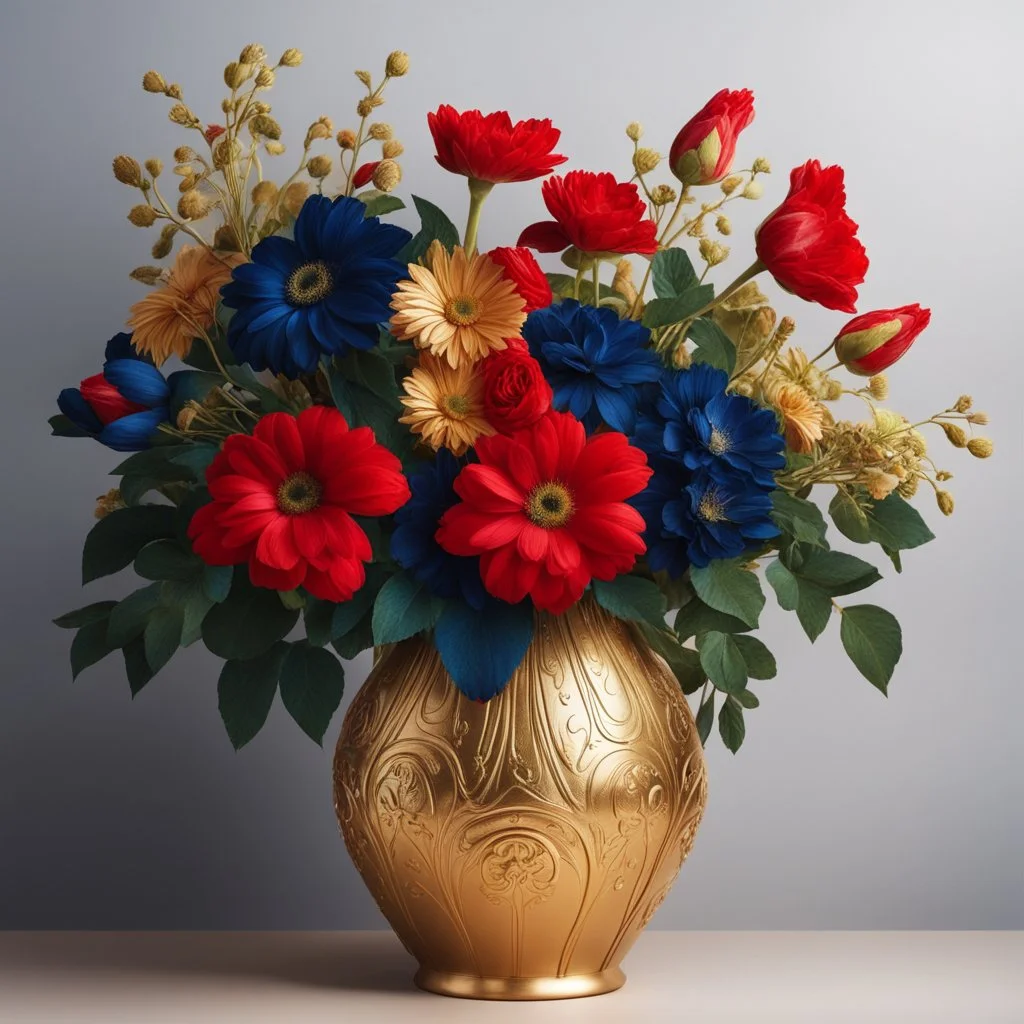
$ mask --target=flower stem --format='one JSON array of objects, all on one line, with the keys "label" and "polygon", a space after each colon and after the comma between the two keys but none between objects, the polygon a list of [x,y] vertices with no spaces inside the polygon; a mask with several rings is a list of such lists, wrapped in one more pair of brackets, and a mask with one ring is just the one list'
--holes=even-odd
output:
[{"label": "flower stem", "polygon": [[493,187],[493,183],[469,178],[468,183],[470,194],[470,203],[463,244],[467,257],[471,257],[476,250],[477,236],[483,204]]},{"label": "flower stem", "polygon": [[811,360],[811,364],[816,363],[827,355],[834,347],[836,343],[836,339],[833,339],[826,348]]},{"label": "flower stem", "polygon": [[592,272],[593,296],[593,305],[598,308],[600,304],[600,261],[595,259],[593,263]]},{"label": "flower stem", "polygon": [[705,306],[693,314],[690,319],[695,320],[723,302],[738,291],[749,281],[766,269],[761,260],[757,260],[734,280],[728,287]]}]

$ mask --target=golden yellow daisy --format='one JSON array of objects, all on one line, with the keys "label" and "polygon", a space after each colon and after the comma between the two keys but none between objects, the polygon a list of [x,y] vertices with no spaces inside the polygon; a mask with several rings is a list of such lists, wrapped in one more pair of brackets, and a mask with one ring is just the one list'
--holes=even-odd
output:
[{"label": "golden yellow daisy", "polygon": [[133,330],[132,341],[137,351],[150,355],[158,367],[172,355],[186,356],[194,339],[212,326],[221,287],[230,280],[232,267],[245,260],[241,254],[215,255],[204,247],[185,246],[180,249],[166,285],[154,291],[132,306],[128,324]]},{"label": "golden yellow daisy", "polygon": [[482,253],[468,257],[462,247],[456,247],[450,256],[440,243],[434,242],[427,254],[427,266],[409,265],[410,280],[400,281],[390,304],[395,313],[391,321],[392,331],[399,340],[411,340],[420,348],[445,359],[450,367],[456,368],[476,362],[491,352],[506,348],[506,339],[517,336],[525,319],[524,302],[499,265]]},{"label": "golden yellow daisy", "polygon": [[826,412],[824,407],[814,399],[799,385],[788,383],[779,386],[773,390],[770,397],[772,403],[782,415],[787,446],[796,453],[808,453],[813,449],[814,443],[822,438]]},{"label": "golden yellow daisy", "polygon": [[472,364],[466,363],[457,368],[450,367],[445,360],[423,353],[418,365],[404,380],[405,393],[400,400],[408,411],[399,421],[407,425],[435,450],[443,447],[460,456],[481,436],[489,436],[496,433],[483,416],[483,379]]}]

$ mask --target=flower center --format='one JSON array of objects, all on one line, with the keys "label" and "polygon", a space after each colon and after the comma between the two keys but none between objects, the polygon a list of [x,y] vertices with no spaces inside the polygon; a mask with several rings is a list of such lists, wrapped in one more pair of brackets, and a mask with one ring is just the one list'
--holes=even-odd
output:
[{"label": "flower center", "polygon": [[730,435],[716,427],[712,429],[708,445],[708,450],[714,455],[720,455],[730,450],[732,445]]},{"label": "flower center", "polygon": [[461,420],[469,414],[471,407],[469,399],[465,396],[461,394],[451,394],[444,397],[443,403],[445,410],[452,418]]},{"label": "flower center", "polygon": [[321,302],[330,294],[334,286],[334,280],[329,268],[322,260],[304,264],[293,271],[288,279],[285,290],[288,299],[294,306],[309,306]]},{"label": "flower center", "polygon": [[571,492],[563,484],[553,481],[537,486],[528,496],[525,507],[526,514],[534,524],[546,529],[558,528],[565,525],[574,514],[575,508]]},{"label": "flower center", "polygon": [[321,484],[309,473],[302,471],[290,475],[280,486],[277,493],[277,507],[283,514],[296,515],[311,511],[319,505],[322,494]]},{"label": "flower center", "polygon": [[717,490],[713,489],[706,491],[702,496],[698,505],[698,514],[705,522],[719,522],[728,520],[726,503],[721,497]]},{"label": "flower center", "polygon": [[468,326],[476,322],[480,317],[482,312],[480,303],[477,299],[471,296],[462,295],[453,297],[447,301],[444,310],[445,319],[450,323],[457,326]]}]

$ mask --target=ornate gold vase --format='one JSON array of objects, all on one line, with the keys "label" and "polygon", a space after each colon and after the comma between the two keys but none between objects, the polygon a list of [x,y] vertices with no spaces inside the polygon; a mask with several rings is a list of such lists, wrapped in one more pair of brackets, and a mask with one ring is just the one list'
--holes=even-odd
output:
[{"label": "ornate gold vase", "polygon": [[433,647],[417,638],[389,648],[355,698],[344,720],[334,761],[335,805],[347,849],[383,913],[420,966],[414,980],[422,988],[447,995],[505,1000],[566,998],[610,992],[625,983],[620,962],[668,892],[692,845],[707,797],[704,760],[691,713],[674,677],[621,620],[611,617],[588,599],[561,617],[538,613],[534,641],[505,691],[485,705],[467,699],[456,689]]}]

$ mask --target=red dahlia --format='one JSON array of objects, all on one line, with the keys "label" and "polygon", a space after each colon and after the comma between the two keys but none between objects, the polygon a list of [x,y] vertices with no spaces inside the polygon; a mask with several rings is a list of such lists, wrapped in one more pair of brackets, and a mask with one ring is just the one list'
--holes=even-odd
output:
[{"label": "red dahlia", "polygon": [[531,427],[508,437],[498,435],[480,440],[476,447],[479,463],[464,467],[453,487],[462,500],[443,515],[436,539],[450,554],[481,557],[481,573],[487,592],[509,603],[518,603],[529,595],[538,608],[559,614],[577,601],[592,578],[608,580],[631,569],[637,556],[647,550],[641,538],[645,520],[625,500],[642,491],[651,475],[644,454],[619,433],[608,432],[586,437],[583,425],[570,414],[551,411]]},{"label": "red dahlia", "polygon": [[552,290],[546,276],[530,250],[524,247],[497,247],[488,253],[489,258],[503,267],[506,278],[512,282],[516,290],[525,303],[525,313],[551,305],[553,300]]},{"label": "red dahlia", "polygon": [[248,564],[252,584],[286,592],[302,585],[315,597],[338,602],[349,600],[365,581],[364,563],[372,557],[370,541],[351,515],[378,516],[393,513],[409,499],[410,492],[398,459],[375,440],[369,427],[350,429],[340,411],[318,405],[294,417],[280,412],[262,417],[252,435],[232,434],[207,470],[206,479],[213,501],[196,511],[187,530],[196,553],[210,565]]},{"label": "red dahlia", "polygon": [[864,247],[856,237],[858,226],[845,212],[844,170],[838,166],[822,168],[818,160],[811,160],[791,172],[790,192],[783,202],[762,224],[756,234],[756,251],[760,260],[782,287],[802,298],[835,310],[854,312],[858,285],[864,281],[869,262]]},{"label": "red dahlia", "polygon": [[507,348],[491,354],[479,364],[483,374],[483,400],[485,420],[499,433],[510,434],[532,425],[551,408],[553,393],[537,360],[532,357],[522,339],[509,339]]},{"label": "red dahlia", "polygon": [[520,121],[513,124],[507,112],[501,111],[484,115],[478,110],[459,112],[449,105],[441,105],[436,112],[428,114],[428,124],[435,143],[437,162],[448,171],[480,181],[494,183],[524,181],[548,175],[554,167],[565,162],[567,157],[552,152],[560,137],[560,131],[554,128],[550,119]]},{"label": "red dahlia", "polygon": [[647,209],[635,184],[617,182],[612,174],[573,170],[563,177],[555,176],[545,181],[542,188],[544,201],[554,220],[534,223],[522,232],[517,244],[544,252],[562,251],[571,245],[586,253],[624,253],[653,254],[657,248],[655,223],[647,215]]}]

